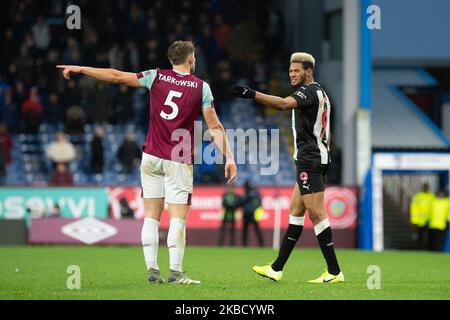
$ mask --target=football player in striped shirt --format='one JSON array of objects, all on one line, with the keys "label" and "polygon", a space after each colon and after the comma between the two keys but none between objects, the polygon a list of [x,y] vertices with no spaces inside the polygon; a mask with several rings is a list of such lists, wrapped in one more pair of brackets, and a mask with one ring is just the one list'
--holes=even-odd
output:
[{"label": "football player in striped shirt", "polygon": [[319,83],[314,81],[313,75],[315,60],[312,55],[302,52],[293,53],[290,60],[289,76],[293,90],[291,95],[285,98],[264,94],[244,85],[236,84],[230,87],[230,92],[236,97],[252,99],[266,107],[282,110],[292,110],[292,126],[295,150],[293,155],[296,165],[296,182],[291,201],[289,225],[282,242],[277,259],[270,265],[252,267],[257,274],[277,281],[281,280],[283,274],[282,270],[303,230],[306,209],[313,226],[322,252],[327,264],[327,268],[323,274],[316,279],[307,282],[312,283],[335,283],[344,281],[344,276],[340,269],[335,253],[330,225],[324,205],[325,174],[330,162],[330,113],[331,105],[326,93]]}]

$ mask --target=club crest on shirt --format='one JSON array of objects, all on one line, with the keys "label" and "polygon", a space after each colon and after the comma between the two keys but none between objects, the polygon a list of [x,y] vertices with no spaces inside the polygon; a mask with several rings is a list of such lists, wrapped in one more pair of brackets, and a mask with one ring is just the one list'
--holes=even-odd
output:
[{"label": "club crest on shirt", "polygon": [[303,184],[306,184],[308,179],[308,175],[307,172],[301,172],[300,175],[300,180],[303,181]]}]

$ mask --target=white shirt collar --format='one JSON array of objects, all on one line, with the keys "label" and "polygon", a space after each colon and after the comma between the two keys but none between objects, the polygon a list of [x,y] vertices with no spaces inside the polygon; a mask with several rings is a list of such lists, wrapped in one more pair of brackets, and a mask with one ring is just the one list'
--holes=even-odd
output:
[{"label": "white shirt collar", "polygon": [[173,71],[181,75],[188,75],[191,74],[187,72],[183,72],[173,69],[172,69]]}]

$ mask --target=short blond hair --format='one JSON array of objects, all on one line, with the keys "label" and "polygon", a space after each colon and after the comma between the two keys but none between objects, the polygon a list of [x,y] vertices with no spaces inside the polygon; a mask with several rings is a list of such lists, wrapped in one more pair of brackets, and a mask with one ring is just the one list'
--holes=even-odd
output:
[{"label": "short blond hair", "polygon": [[290,63],[301,63],[305,69],[311,68],[314,69],[315,65],[315,59],[311,54],[303,52],[296,52],[291,55]]}]

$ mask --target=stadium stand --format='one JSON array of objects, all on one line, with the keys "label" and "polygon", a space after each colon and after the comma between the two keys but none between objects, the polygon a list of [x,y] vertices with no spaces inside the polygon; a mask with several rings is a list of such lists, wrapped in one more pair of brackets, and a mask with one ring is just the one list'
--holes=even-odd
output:
[{"label": "stadium stand", "polygon": [[[261,35],[257,30],[263,28],[268,16],[266,7],[254,6],[253,0],[241,5],[252,6],[254,18],[250,23],[228,1],[202,2],[195,1],[167,2],[159,0],[153,2],[117,1],[81,1],[83,20],[82,31],[70,31],[65,28],[65,2],[53,1],[28,1],[6,2],[2,8],[9,18],[1,22],[2,55],[3,67],[0,71],[0,122],[4,122],[12,137],[12,161],[6,165],[5,185],[48,185],[53,169],[52,164],[46,156],[46,150],[58,131],[64,131],[76,150],[76,158],[67,165],[76,185],[138,185],[140,180],[138,167],[125,174],[116,154],[127,133],[133,133],[139,145],[145,141],[148,119],[148,95],[144,89],[128,90],[115,86],[104,86],[84,77],[73,77],[71,81],[65,82],[56,69],[57,64],[73,64],[109,67],[136,72],[157,66],[169,67],[164,51],[173,40],[182,38],[194,41],[198,47],[197,56],[197,74],[211,83],[216,100],[216,108],[226,128],[259,128],[274,129],[286,124],[286,117],[265,117],[263,109],[231,99],[225,91],[233,80],[252,74],[254,78],[242,79],[260,90],[266,90],[271,78],[271,61],[265,54],[268,41],[259,37],[269,37],[272,42],[282,35]],[[261,176],[259,166],[254,164],[240,165],[240,173],[237,183],[242,184],[248,179],[261,185],[294,184],[293,166],[288,145],[292,142],[285,137],[291,135],[288,131],[281,133],[279,172],[275,181],[268,176]],[[103,139],[104,159],[103,172],[91,172],[91,143],[95,130],[99,125],[106,131]],[[215,182],[202,179],[202,166],[197,166],[194,175],[196,184]],[[239,54],[236,34],[245,39],[247,55]],[[216,175],[223,176],[220,166]],[[278,28],[271,23],[270,28]]]},{"label": "stadium stand", "polygon": [[372,136],[374,148],[408,148],[447,149],[450,145],[449,140],[443,135],[441,131],[400,89],[403,86],[407,86],[428,87],[436,85],[436,81],[422,69],[412,68],[376,68],[373,73],[373,91]]}]

